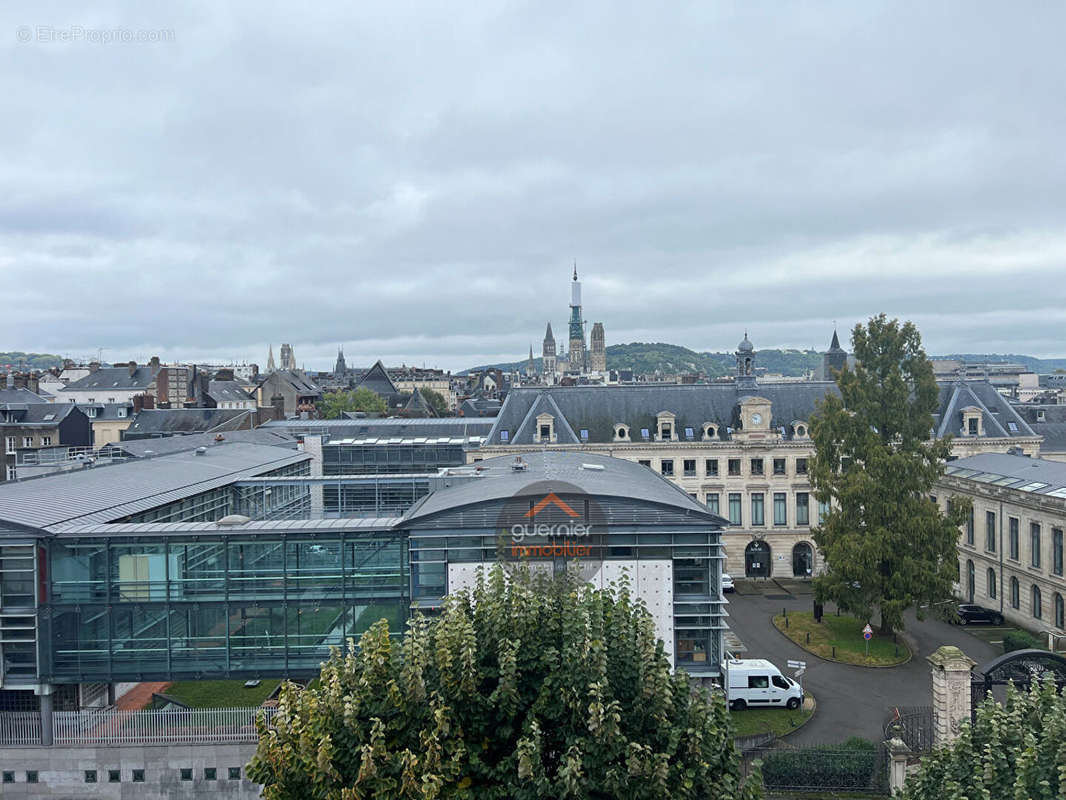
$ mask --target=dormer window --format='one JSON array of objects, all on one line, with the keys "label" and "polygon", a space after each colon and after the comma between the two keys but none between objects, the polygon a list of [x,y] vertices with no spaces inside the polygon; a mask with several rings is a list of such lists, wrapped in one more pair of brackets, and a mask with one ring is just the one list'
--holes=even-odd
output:
[{"label": "dormer window", "polygon": [[628,441],[630,437],[630,432],[628,426],[621,424],[616,424],[615,429],[615,441]]},{"label": "dormer window", "polygon": [[549,414],[542,414],[537,417],[536,423],[536,432],[533,440],[538,443],[552,443],[556,442],[556,435],[554,425],[554,417]]},{"label": "dormer window", "polygon": [[702,436],[704,440],[713,440],[718,438],[718,427],[712,423],[704,423]]},{"label": "dormer window", "polygon": [[505,443],[509,441],[509,431],[505,429],[501,429],[499,433],[499,437],[501,442]]},{"label": "dormer window", "polygon": [[673,441],[677,439],[675,424],[675,416],[672,412],[662,411],[657,416],[657,440],[662,441]]},{"label": "dormer window", "polygon": [[962,409],[963,424],[962,429],[962,434],[969,436],[983,436],[983,416],[980,409],[972,406]]},{"label": "dormer window", "polygon": [[792,424],[793,438],[807,438],[809,429],[806,422],[801,421],[794,421]]}]

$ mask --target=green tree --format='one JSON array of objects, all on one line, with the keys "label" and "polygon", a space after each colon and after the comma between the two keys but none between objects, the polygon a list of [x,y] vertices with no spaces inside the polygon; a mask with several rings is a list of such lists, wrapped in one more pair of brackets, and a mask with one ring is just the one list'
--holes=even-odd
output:
[{"label": "green tree", "polygon": [[430,388],[421,388],[419,390],[424,399],[438,416],[442,416],[447,414],[449,409],[447,402],[442,394]]},{"label": "green tree", "polygon": [[342,416],[344,412],[355,411],[384,413],[387,407],[383,397],[370,390],[363,387],[352,391],[339,390],[325,393],[319,409],[321,416],[326,419],[336,419]]},{"label": "green tree", "polygon": [[413,617],[402,644],[390,637],[386,622],[377,622],[345,656],[334,650],[316,688],[284,687],[271,727],[259,720],[259,747],[249,767],[249,776],[263,785],[266,800],[333,798],[376,800],[454,798],[486,800],[697,798],[704,800],[759,797],[758,776],[742,784],[730,719],[723,700],[693,687],[683,672],[673,674],[646,609],[631,598],[626,588],[599,590],[572,577],[536,577],[520,572],[508,581],[498,565],[471,590],[449,595],[438,618]]},{"label": "green tree", "polygon": [[825,556],[828,571],[813,582],[818,600],[834,600],[841,609],[868,620],[879,607],[883,634],[902,627],[904,610],[930,604],[950,596],[957,573],[956,538],[967,511],[957,503],[946,516],[928,497],[950,451],[950,438],[932,439],[933,414],[939,406],[938,387],[915,325],[886,319],[884,313],[853,329],[852,344],[857,366],[843,369],[836,377],[841,396],[827,395],[810,422],[816,452],[810,470],[818,501],[833,505],[814,532],[814,539]]},{"label": "green tree", "polygon": [[1009,684],[1005,705],[990,697],[979,705],[974,726],[965,724],[958,739],[950,746],[935,751],[924,759],[918,773],[910,778],[901,796],[903,800],[996,800],[1012,798],[1023,800],[1058,800],[1066,796],[1066,695],[1056,691],[1053,679],[1037,682],[1026,693]]}]

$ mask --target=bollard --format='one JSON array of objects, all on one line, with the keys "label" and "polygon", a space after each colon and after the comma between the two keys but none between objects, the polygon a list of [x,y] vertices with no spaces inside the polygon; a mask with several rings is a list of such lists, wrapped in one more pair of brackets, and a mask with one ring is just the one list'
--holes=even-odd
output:
[{"label": "bollard", "polygon": [[835,646],[833,646],[832,649],[832,658],[834,658],[835,660],[836,655],[835,650]]},{"label": "bollard", "polygon": [[807,632],[806,635],[806,643],[809,644],[810,642],[810,632]]},{"label": "bollard", "polygon": [[786,629],[790,628],[789,627],[789,620],[787,616],[785,616],[784,620]]},{"label": "bollard", "polygon": [[899,655],[899,651],[898,646],[897,644],[894,648],[894,653],[895,657],[898,657]]},{"label": "bollard", "polygon": [[787,617],[787,608],[784,608],[783,606],[783,615],[786,619]]}]

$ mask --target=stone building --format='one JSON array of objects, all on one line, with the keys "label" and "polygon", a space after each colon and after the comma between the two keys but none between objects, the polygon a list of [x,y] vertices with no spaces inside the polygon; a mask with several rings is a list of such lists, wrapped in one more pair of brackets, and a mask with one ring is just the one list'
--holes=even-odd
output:
[{"label": "stone building", "polygon": [[954,496],[972,500],[972,513],[960,532],[958,594],[963,600],[997,610],[1009,622],[1058,639],[1066,636],[1066,578],[1064,574],[1064,532],[1066,528],[1066,464],[1013,454],[987,453],[950,462],[933,498],[943,509]]},{"label": "stone building", "polygon": [[[663,475],[732,524],[723,535],[728,571],[735,575],[809,577],[824,566],[810,534],[820,515],[807,472],[814,450],[808,423],[820,399],[838,389],[831,381],[760,382],[755,375],[757,352],[746,335],[736,350],[736,375],[733,383],[699,384],[656,384],[515,388],[509,393],[480,452],[469,458],[508,453],[518,454],[547,448],[589,451],[636,461]],[[987,382],[958,382],[940,386],[940,409],[934,417],[937,435],[954,434],[953,452],[958,456],[1020,448],[1035,456],[1041,439]]]},{"label": "stone building", "polygon": [[599,322],[593,324],[590,339],[589,371],[594,373],[599,372],[606,372],[605,337],[603,323]]},{"label": "stone building", "polygon": [[542,348],[542,370],[543,382],[549,385],[556,383],[557,377],[557,362],[556,343],[553,334],[550,322],[548,322]]}]

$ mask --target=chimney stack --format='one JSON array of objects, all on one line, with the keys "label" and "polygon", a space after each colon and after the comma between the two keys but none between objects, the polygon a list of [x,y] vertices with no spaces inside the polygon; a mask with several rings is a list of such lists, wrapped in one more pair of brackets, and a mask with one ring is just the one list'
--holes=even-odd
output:
[{"label": "chimney stack", "polygon": [[132,377],[134,376],[137,370],[137,362],[134,360],[130,360],[128,363],[129,376]]},{"label": "chimney stack", "polygon": [[160,366],[160,360],[158,356],[153,356],[150,360],[150,365],[153,372],[157,371]]},{"label": "chimney stack", "polygon": [[13,373],[13,388],[15,389],[26,388],[26,374],[19,372]]},{"label": "chimney stack", "polygon": [[220,381],[234,381],[234,372],[232,368],[224,368],[218,370],[214,379]]},{"label": "chimney stack", "polygon": [[90,374],[96,373],[100,369],[101,365],[99,361],[91,361],[88,365],[88,367]]}]

